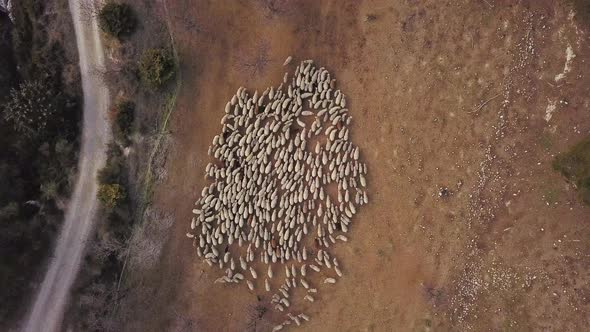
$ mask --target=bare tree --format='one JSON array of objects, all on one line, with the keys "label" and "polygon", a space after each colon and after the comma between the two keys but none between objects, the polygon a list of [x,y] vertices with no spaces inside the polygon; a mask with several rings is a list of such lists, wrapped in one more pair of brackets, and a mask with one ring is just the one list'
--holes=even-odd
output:
[{"label": "bare tree", "polygon": [[180,313],[176,310],[174,310],[174,315],[173,326],[172,326],[174,331],[183,332],[191,332],[196,331],[198,330],[197,326],[197,322],[192,318],[187,316]]},{"label": "bare tree", "polygon": [[[90,75],[96,78],[105,86],[111,86],[115,83],[122,84],[124,80],[128,83],[135,81],[129,78],[130,72],[129,74],[130,69],[124,65],[109,64],[108,66],[104,67],[95,67],[90,70]],[[136,84],[132,87],[127,87],[127,88],[135,89]]]},{"label": "bare tree", "polygon": [[267,317],[270,310],[269,303],[264,301],[259,297],[257,297],[258,303],[248,306],[246,330],[249,331],[263,331],[270,330],[271,324]]},{"label": "bare tree", "polygon": [[115,298],[114,288],[110,286],[99,282],[100,283],[93,283],[85,289],[83,293],[78,298],[77,307],[84,310],[78,310],[82,317],[78,317],[79,321],[84,324],[86,330],[95,331],[114,331],[113,309],[116,307],[113,305]]},{"label": "bare tree", "polygon": [[295,27],[295,32],[306,36],[310,34],[318,34],[320,31],[319,25],[319,21],[316,17],[308,15],[304,17],[303,16],[303,21]]},{"label": "bare tree", "polygon": [[135,64],[132,62],[135,54],[135,49],[132,45],[124,44],[118,47],[110,49],[107,55],[107,64],[103,67],[96,67],[91,70],[90,74],[98,79],[104,86],[119,86],[128,93],[135,93],[139,88],[139,81],[135,72]]},{"label": "bare tree", "polygon": [[270,19],[279,16],[283,16],[290,13],[292,4],[293,6],[294,0],[258,0],[259,5],[261,6],[265,13],[264,16]]},{"label": "bare tree", "polygon": [[92,249],[92,256],[99,261],[103,261],[113,254],[115,254],[120,257],[123,252],[123,243],[114,238],[110,236],[106,236],[94,242]]},{"label": "bare tree", "polygon": [[209,31],[208,30],[204,28],[202,24],[197,22],[192,18],[186,15],[182,16],[180,15],[176,15],[175,18],[176,19],[182,23],[187,31],[199,33],[206,33]]},{"label": "bare tree", "polygon": [[173,225],[174,219],[171,214],[164,214],[150,208],[146,210],[144,221],[135,227],[134,232],[135,239],[129,243],[131,247],[129,260],[134,269],[143,269],[147,270],[153,267],[158,261],[163,246],[169,234],[168,230]]},{"label": "bare tree", "polygon": [[255,47],[251,53],[251,55],[244,58],[240,58],[236,61],[242,70],[249,72],[250,75],[254,76],[262,74],[271,60],[269,57],[269,51],[270,47],[268,41],[260,41]]}]

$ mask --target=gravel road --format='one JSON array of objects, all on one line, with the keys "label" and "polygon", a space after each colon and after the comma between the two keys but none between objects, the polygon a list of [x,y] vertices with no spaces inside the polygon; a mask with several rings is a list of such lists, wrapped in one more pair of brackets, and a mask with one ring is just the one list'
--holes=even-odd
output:
[{"label": "gravel road", "polygon": [[23,331],[57,331],[61,327],[65,306],[69,297],[69,292],[79,270],[86,243],[93,227],[97,205],[97,189],[96,174],[105,162],[107,144],[110,134],[106,116],[109,99],[109,91],[97,76],[92,74],[94,69],[104,67],[104,54],[96,18],[86,18],[80,10],[80,0],[68,0],[73,21],[79,56],[84,99],[82,141],[79,162],[79,173],[53,257],[29,315],[24,323]]}]

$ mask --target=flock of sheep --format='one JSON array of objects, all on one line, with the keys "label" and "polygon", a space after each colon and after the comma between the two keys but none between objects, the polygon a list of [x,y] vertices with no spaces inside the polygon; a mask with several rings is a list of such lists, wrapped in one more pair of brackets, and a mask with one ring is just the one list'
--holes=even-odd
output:
[{"label": "flock of sheep", "polygon": [[[211,266],[218,266],[224,273],[215,283],[245,283],[250,290],[272,292],[271,301],[274,310],[286,313],[285,321],[273,327],[275,332],[292,323],[299,325],[310,318],[304,313],[291,314],[296,291],[305,300],[313,302],[317,291],[314,280],[319,284],[333,284],[342,274],[338,260],[329,254],[328,249],[339,241],[347,242],[346,236],[358,207],[368,203],[366,184],[367,165],[361,161],[359,148],[350,142],[349,125],[351,121],[344,94],[335,88],[335,81],[325,68],[317,68],[311,60],[305,60],[297,67],[289,85],[287,72],[281,86],[250,95],[245,88],[240,87],[225,107],[225,114],[221,120],[222,130],[213,140],[208,152],[215,160],[206,166],[205,176],[213,182],[202,190],[201,197],[196,201],[188,237],[192,238],[198,254]],[[290,65],[291,56],[283,64]]]}]

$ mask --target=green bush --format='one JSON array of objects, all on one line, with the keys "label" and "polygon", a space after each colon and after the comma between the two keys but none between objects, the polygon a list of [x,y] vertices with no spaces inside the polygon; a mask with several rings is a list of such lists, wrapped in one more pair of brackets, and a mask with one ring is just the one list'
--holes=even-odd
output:
[{"label": "green bush", "polygon": [[131,35],[135,31],[137,24],[137,20],[134,12],[130,6],[126,4],[119,4],[114,2],[110,2],[102,7],[98,16],[100,28],[107,34],[118,39]]},{"label": "green bush", "polygon": [[585,203],[590,205],[590,138],[587,138],[575,145],[567,152],[556,156],[553,162],[553,168],[561,173],[570,181],[576,185],[582,198]]},{"label": "green bush", "polygon": [[122,200],[126,198],[126,194],[124,189],[121,185],[117,184],[100,184],[98,192],[98,197],[101,202],[108,208],[113,208],[117,206]]},{"label": "green bush", "polygon": [[141,55],[139,66],[140,75],[143,82],[150,88],[155,89],[162,87],[162,86],[173,78],[175,74],[175,65],[172,53],[165,49],[161,48],[159,49],[148,49]]}]

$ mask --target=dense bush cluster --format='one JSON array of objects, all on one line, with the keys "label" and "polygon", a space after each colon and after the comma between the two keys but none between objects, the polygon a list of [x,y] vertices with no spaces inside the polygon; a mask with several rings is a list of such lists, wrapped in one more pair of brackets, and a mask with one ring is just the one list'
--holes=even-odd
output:
[{"label": "dense bush cluster", "polygon": [[149,87],[153,89],[158,89],[168,82],[174,77],[176,68],[173,56],[169,50],[161,48],[155,49],[148,49],[141,55],[139,66],[140,75],[143,82]]},{"label": "dense bush cluster", "polygon": [[134,12],[130,6],[126,4],[121,4],[113,2],[109,2],[103,6],[98,15],[99,25],[103,32],[113,37],[120,39],[130,35],[135,31],[137,24],[137,20]]}]

